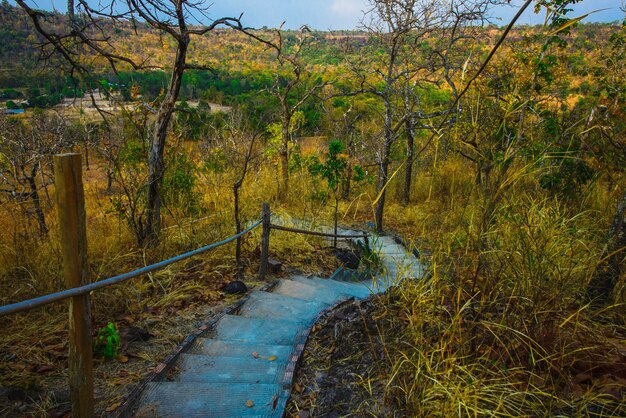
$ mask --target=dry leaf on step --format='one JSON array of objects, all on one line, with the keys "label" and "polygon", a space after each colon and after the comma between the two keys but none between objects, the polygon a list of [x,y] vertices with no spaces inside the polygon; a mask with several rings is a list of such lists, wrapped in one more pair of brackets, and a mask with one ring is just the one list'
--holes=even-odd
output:
[{"label": "dry leaf on step", "polygon": [[54,366],[50,365],[42,365],[36,368],[36,370],[37,373],[44,373],[49,372],[55,370]]},{"label": "dry leaf on step", "polygon": [[118,408],[120,405],[121,407],[121,402],[116,402],[118,403],[115,403],[106,408],[106,412],[112,412]]}]

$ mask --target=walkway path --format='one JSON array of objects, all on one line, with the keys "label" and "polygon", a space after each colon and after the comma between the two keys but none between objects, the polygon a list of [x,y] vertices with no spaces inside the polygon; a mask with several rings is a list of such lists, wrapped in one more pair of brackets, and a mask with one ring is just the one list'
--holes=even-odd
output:
[{"label": "walkway path", "polygon": [[[361,299],[382,291],[402,278],[418,278],[422,276],[422,268],[417,258],[391,237],[383,236],[372,238],[372,245],[380,258],[383,269],[374,279],[363,282],[341,282],[342,274],[336,274],[330,279],[295,275],[282,280],[270,291],[253,291],[237,315],[226,315],[219,320],[209,338],[198,338],[190,350],[180,356],[176,364],[177,372],[172,381],[161,381],[149,383],[140,400],[140,406],[135,416],[184,417],[281,417],[288,399],[296,363],[303,350],[311,328],[322,312],[350,298]],[[339,230],[339,234],[351,234],[355,231]]]}]

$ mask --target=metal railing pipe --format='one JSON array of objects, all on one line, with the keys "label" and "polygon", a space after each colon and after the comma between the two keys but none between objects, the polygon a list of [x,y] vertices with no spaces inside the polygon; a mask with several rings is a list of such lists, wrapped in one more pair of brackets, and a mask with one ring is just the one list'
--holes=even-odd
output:
[{"label": "metal railing pipe", "polygon": [[0,317],[16,313],[30,310],[38,307],[88,293],[99,289],[123,282],[135,277],[161,269],[171,264],[202,253],[207,251],[229,243],[246,234],[260,225],[261,221],[259,220],[248,228],[237,234],[226,239],[171,258],[139,269],[93,283],[83,286],[77,287],[31,299],[0,307]]},{"label": "metal railing pipe", "polygon": [[333,238],[344,239],[363,238],[367,238],[368,234],[364,233],[360,234],[348,234],[344,235],[340,234],[326,233],[321,232],[304,230],[282,226],[281,225],[271,224],[269,228],[283,231],[290,232],[309,235],[324,237]]}]

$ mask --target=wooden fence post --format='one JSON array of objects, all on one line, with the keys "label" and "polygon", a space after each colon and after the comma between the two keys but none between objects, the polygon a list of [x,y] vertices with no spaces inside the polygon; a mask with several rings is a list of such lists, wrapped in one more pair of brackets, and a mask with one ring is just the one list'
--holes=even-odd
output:
[{"label": "wooden fence post", "polygon": [[263,203],[262,208],[262,225],[263,229],[262,233],[261,244],[260,265],[259,270],[259,279],[262,280],[264,279],[267,271],[269,252],[270,236],[270,208],[268,203]]},{"label": "wooden fence post", "polygon": [[[80,154],[62,154],[54,156],[55,187],[58,211],[65,283],[67,289],[88,284],[87,244],[86,233],[86,218]],[[72,408],[72,416],[83,418],[94,417],[93,368],[91,314],[89,294],[71,298],[69,304],[69,384]]]}]

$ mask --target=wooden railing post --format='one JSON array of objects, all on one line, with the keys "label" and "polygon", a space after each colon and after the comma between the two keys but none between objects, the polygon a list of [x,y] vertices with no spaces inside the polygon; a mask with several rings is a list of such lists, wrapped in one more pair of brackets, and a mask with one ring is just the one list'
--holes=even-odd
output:
[{"label": "wooden railing post", "polygon": [[[86,233],[86,218],[80,154],[63,154],[54,156],[56,198],[58,211],[65,283],[67,289],[88,284],[87,244]],[[71,298],[69,305],[69,381],[73,417],[87,418],[94,416],[92,341],[91,314],[89,294]]]},{"label": "wooden railing post", "polygon": [[263,203],[262,208],[262,225],[263,229],[262,233],[261,244],[260,265],[259,270],[259,279],[263,280],[267,272],[268,260],[269,255],[270,233],[270,208],[268,203]]}]

